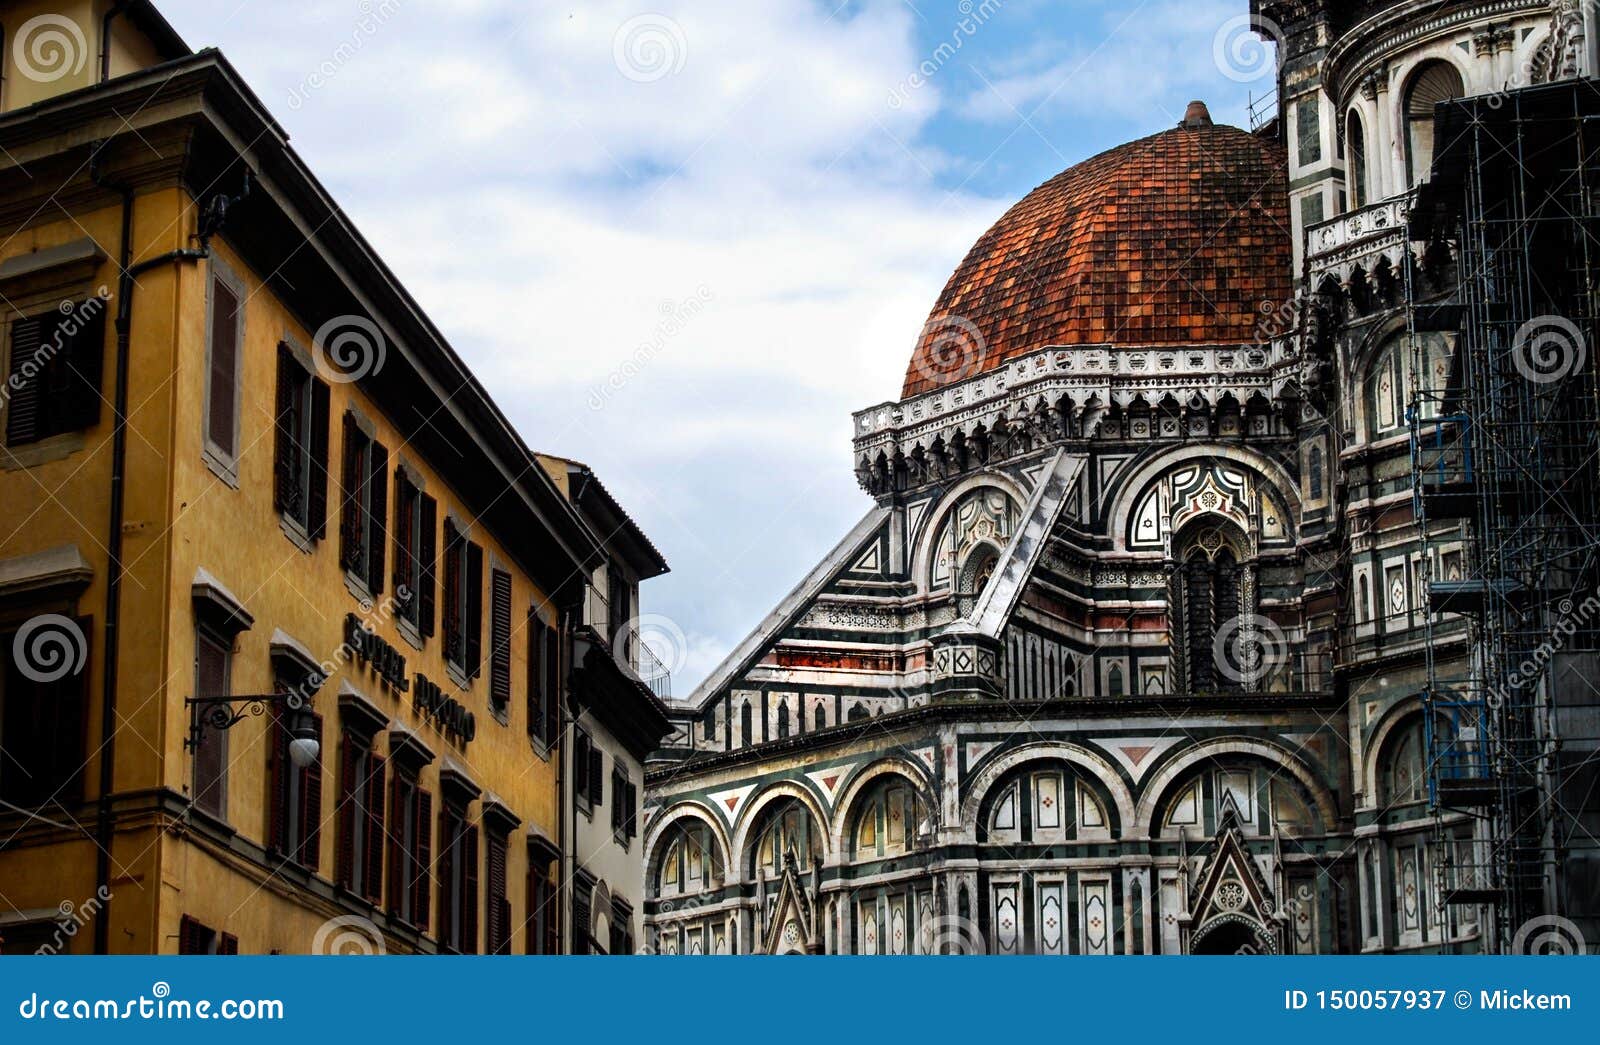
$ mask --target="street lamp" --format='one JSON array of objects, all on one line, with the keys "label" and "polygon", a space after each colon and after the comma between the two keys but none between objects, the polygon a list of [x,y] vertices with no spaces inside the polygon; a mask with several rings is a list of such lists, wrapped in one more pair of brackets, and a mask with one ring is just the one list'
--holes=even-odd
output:
[{"label": "street lamp", "polygon": [[280,708],[286,715],[286,726],[290,735],[289,758],[298,769],[315,764],[320,754],[320,742],[311,708],[311,698],[299,692],[293,691],[263,695],[191,697],[186,700],[191,709],[191,725],[184,747],[191,751],[197,750],[207,729],[228,730],[248,716],[261,716],[270,707]]}]

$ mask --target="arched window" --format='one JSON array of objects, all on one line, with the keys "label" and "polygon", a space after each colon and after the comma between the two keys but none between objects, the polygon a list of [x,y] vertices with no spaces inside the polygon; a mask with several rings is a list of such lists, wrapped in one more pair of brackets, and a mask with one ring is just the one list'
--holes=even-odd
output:
[{"label": "arched window", "polygon": [[1452,63],[1436,58],[1423,63],[1412,74],[1404,94],[1404,112],[1406,124],[1407,166],[1409,183],[1414,186],[1427,178],[1431,170],[1434,146],[1434,111],[1436,103],[1460,97],[1465,93],[1460,73]]},{"label": "arched window", "polygon": [[820,834],[807,808],[796,798],[779,799],[763,816],[763,822],[751,860],[751,873],[761,870],[769,877],[775,877],[781,872],[786,855],[793,854],[798,870],[804,872],[821,862],[823,849]]},{"label": "arched window", "polygon": [[1357,623],[1366,623],[1371,619],[1372,609],[1369,575],[1363,574],[1358,578],[1358,596],[1356,610]]},{"label": "arched window", "polygon": [[1322,499],[1324,492],[1323,461],[1323,453],[1320,446],[1313,446],[1310,450],[1308,456],[1308,484],[1309,498],[1314,501]]},{"label": "arched window", "polygon": [[889,777],[873,786],[862,799],[859,811],[855,816],[854,860],[868,860],[905,854],[913,848],[926,812],[916,790],[901,778]]},{"label": "arched window", "polygon": [[1121,666],[1117,664],[1112,664],[1108,672],[1108,696],[1124,696],[1125,686],[1123,672]]},{"label": "arched window", "polygon": [[1245,643],[1226,642],[1218,649],[1218,634],[1233,634],[1243,625],[1239,617],[1249,609],[1243,606],[1243,576],[1237,549],[1244,543],[1231,528],[1202,522],[1179,536],[1174,545],[1180,564],[1169,595],[1173,611],[1173,637],[1180,642],[1185,681],[1190,693],[1239,689],[1242,681],[1258,682],[1251,676],[1260,666],[1236,663],[1229,653],[1245,650]]},{"label": "arched window", "polygon": [[1418,715],[1402,725],[1389,737],[1381,754],[1380,777],[1380,802],[1386,808],[1422,801],[1426,797],[1425,742],[1422,716]]},{"label": "arched window", "polygon": [[869,717],[867,710],[861,703],[857,702],[851,706],[847,714],[847,722],[863,721]]},{"label": "arched window", "polygon": [[741,713],[741,746],[748,746],[752,744],[753,730],[753,712],[750,702],[742,704]]},{"label": "arched window", "polygon": [[826,728],[826,716],[824,706],[819,703],[814,710],[814,721],[813,730],[821,730]]},{"label": "arched window", "polygon": [[777,718],[777,735],[779,739],[788,737],[790,732],[789,711],[787,703],[779,703]]},{"label": "arched window", "polygon": [[655,878],[656,896],[685,895],[719,887],[724,876],[719,853],[707,826],[688,817],[669,829],[663,857]]},{"label": "arched window", "polygon": [[1352,209],[1358,209],[1370,203],[1364,127],[1359,113],[1352,109],[1347,116],[1346,145],[1347,184],[1349,189]]}]

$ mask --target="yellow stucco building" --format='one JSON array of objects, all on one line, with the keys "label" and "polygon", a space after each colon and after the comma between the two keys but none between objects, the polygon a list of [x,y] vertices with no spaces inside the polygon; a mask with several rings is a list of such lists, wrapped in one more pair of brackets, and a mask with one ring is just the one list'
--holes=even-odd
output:
[{"label": "yellow stucco building", "polygon": [[[0,629],[0,950],[87,953],[386,951],[538,952],[561,949],[563,831],[562,704],[572,641],[611,553],[438,332],[287,144],[286,135],[219,52],[192,52],[148,3],[0,3],[4,64],[0,94]],[[613,566],[635,584],[658,570]]]}]

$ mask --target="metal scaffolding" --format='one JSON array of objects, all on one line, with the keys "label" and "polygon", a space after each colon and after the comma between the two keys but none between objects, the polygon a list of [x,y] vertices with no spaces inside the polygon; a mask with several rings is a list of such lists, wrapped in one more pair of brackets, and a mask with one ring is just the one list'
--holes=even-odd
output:
[{"label": "metal scaffolding", "polygon": [[[1428,596],[1427,682],[1423,695],[1429,756],[1429,796],[1435,812],[1466,811],[1479,821],[1470,841],[1441,831],[1437,850],[1447,904],[1489,908],[1491,946],[1502,951],[1540,948],[1548,925],[1565,921],[1565,933],[1600,943],[1596,892],[1600,866],[1595,786],[1600,717],[1600,411],[1593,353],[1600,345],[1594,265],[1600,250],[1600,99],[1593,81],[1576,81],[1442,104],[1438,110],[1433,174],[1411,218],[1412,240],[1428,244],[1424,257],[1446,264],[1454,242],[1454,272],[1444,292],[1430,295],[1416,266],[1406,272],[1407,320],[1412,356],[1410,411],[1416,507]],[[1436,648],[1433,631],[1465,618],[1470,636],[1464,648]]]}]

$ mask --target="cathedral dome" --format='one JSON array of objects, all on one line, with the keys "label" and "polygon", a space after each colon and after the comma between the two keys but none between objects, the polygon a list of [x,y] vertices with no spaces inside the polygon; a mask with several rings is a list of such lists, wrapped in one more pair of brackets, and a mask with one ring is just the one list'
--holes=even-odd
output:
[{"label": "cathedral dome", "polygon": [[978,240],[946,285],[923,330],[906,375],[904,398],[996,369],[1014,358],[1048,346],[1098,345],[1143,346],[1236,344],[1254,341],[1262,309],[1279,307],[1290,298],[1292,259],[1285,155],[1279,145],[1237,128],[1213,124],[1204,104],[1195,102],[1178,127],[1112,149],[1064,171],[1029,193]]}]

